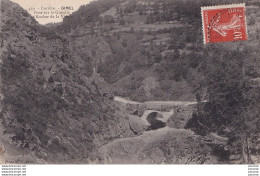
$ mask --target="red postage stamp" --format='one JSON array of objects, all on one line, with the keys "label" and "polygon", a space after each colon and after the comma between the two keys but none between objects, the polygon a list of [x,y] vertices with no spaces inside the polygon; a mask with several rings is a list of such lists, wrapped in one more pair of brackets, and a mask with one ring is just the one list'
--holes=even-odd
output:
[{"label": "red postage stamp", "polygon": [[242,4],[235,4],[216,6],[201,7],[202,20],[203,26],[204,44],[210,43],[225,42],[237,41],[246,40],[248,39],[247,32],[245,9],[245,5],[244,3]]}]

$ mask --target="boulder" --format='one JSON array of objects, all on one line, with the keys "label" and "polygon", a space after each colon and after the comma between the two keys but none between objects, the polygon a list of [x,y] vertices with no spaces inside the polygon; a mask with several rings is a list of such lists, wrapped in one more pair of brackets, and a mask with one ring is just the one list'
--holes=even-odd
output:
[{"label": "boulder", "polygon": [[5,147],[2,145],[0,145],[0,155],[3,155],[5,152]]},{"label": "boulder", "polygon": [[141,134],[145,129],[146,131],[147,126],[145,122],[143,120],[142,121],[140,117],[132,115],[130,115],[129,118],[129,125],[131,129],[134,133],[134,134],[138,135],[136,134]]}]

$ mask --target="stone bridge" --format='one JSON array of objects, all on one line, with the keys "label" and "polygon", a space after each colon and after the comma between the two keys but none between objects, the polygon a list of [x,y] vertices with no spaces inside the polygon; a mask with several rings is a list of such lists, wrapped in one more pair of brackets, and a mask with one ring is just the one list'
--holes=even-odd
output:
[{"label": "stone bridge", "polygon": [[166,112],[153,110],[145,110],[141,118],[141,119],[146,125],[150,125],[151,124],[147,121],[147,117],[152,113],[157,113],[162,115],[162,118],[158,118],[155,120],[158,120],[162,122],[166,123],[169,119],[174,113],[174,112],[172,109],[170,112]]},{"label": "stone bridge", "polygon": [[[130,114],[132,115],[139,116],[140,123],[142,123],[146,125],[152,125],[151,123],[160,121],[161,122],[166,124],[169,126],[176,128],[184,128],[186,124],[188,121],[192,116],[193,111],[195,110],[197,106],[197,102],[183,101],[149,101],[141,103],[139,102],[131,101],[121,97],[115,97],[114,100],[115,101],[126,107],[126,111]],[[153,120],[150,119],[153,118]]]}]

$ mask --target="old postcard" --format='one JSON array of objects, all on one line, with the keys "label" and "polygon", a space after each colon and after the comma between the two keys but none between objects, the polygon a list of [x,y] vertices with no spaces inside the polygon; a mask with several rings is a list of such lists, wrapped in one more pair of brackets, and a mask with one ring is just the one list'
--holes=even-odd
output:
[{"label": "old postcard", "polygon": [[180,164],[259,164],[260,160],[260,50],[259,32],[260,22],[260,0],[252,0],[244,2],[233,0],[214,1],[196,0],[75,0],[1,0],[0,25],[1,48],[0,53],[0,160],[2,164]]}]

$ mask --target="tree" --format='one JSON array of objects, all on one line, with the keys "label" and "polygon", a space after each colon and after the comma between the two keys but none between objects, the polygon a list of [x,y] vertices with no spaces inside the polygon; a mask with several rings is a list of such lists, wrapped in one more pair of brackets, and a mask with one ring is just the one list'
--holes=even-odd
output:
[{"label": "tree", "polygon": [[103,18],[104,23],[107,24],[114,23],[115,22],[113,16],[109,15],[105,15]]},{"label": "tree", "polygon": [[132,33],[136,32],[135,31],[133,27],[131,27],[129,32]]},{"label": "tree", "polygon": [[127,47],[127,39],[125,37],[122,42],[122,45],[123,47]]},{"label": "tree", "polygon": [[120,26],[121,25],[125,25],[125,21],[122,17],[119,21]]},{"label": "tree", "polygon": [[229,145],[232,154],[233,148],[237,147],[240,148],[240,153],[243,158],[245,163],[250,163],[251,161],[252,146],[250,149],[250,144],[255,144],[252,141],[255,136],[259,136],[259,131],[256,126],[256,125],[260,123],[257,114],[259,114],[259,87],[257,92],[251,85],[248,77],[245,76],[244,69],[244,62],[246,55],[239,52],[228,52],[221,56],[212,58],[208,58],[208,66],[204,72],[207,80],[205,81],[209,98],[209,102],[197,111],[193,116],[192,122],[187,125],[189,128],[193,129],[198,133],[203,133],[204,135],[211,132],[215,132],[224,135],[226,130],[231,131],[226,135],[230,138]]},{"label": "tree", "polygon": [[160,52],[159,51],[155,51],[154,56],[154,62],[156,63],[160,63],[162,59],[162,56]]},{"label": "tree", "polygon": [[179,59],[180,57],[180,53],[178,49],[175,49],[174,52],[174,59]]}]

